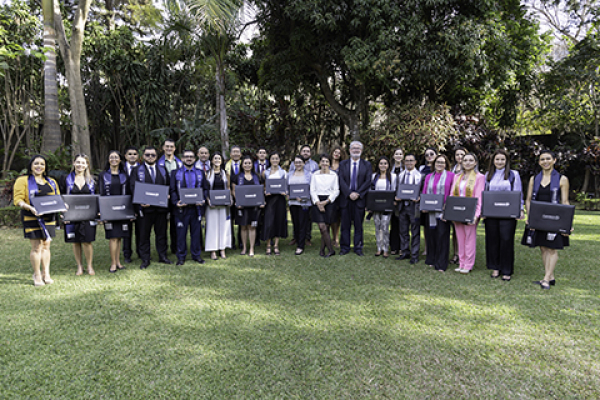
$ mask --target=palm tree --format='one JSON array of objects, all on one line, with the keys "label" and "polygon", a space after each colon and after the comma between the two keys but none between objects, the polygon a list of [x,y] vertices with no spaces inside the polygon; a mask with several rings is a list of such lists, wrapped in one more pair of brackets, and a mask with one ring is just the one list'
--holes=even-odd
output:
[{"label": "palm tree", "polygon": [[56,53],[55,49],[56,43],[56,31],[54,25],[54,7],[53,0],[42,0],[44,31],[44,46],[46,49],[46,59],[44,63],[44,105],[45,109],[44,116],[43,141],[42,148],[42,153],[53,153],[59,148],[62,142],[59,119],[57,74],[56,67]]}]

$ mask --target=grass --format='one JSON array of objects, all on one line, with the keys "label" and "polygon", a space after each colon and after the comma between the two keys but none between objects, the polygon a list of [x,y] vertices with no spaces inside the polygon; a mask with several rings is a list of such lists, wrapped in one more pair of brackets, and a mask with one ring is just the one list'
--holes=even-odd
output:
[{"label": "grass", "polygon": [[[96,276],[76,277],[72,252],[60,234],[52,245],[52,271],[56,284],[34,289],[28,259],[29,245],[19,230],[0,230],[0,399],[13,399],[411,399],[600,399],[600,307],[598,269],[600,215],[580,210],[577,215],[570,248],[560,252],[556,286],[545,292],[530,282],[544,277],[539,250],[516,246],[516,272],[510,283],[489,279],[483,248],[483,228],[479,229],[477,261],[474,272],[466,276],[449,271],[445,275],[426,268],[422,260],[415,268],[406,262],[372,257],[375,250],[373,223],[366,223],[366,258],[350,255],[323,260],[315,244],[301,257],[293,256],[293,247],[282,245],[282,256],[242,257],[229,250],[229,258],[200,265],[190,262],[181,267],[153,263],[145,272],[138,269],[137,259],[125,271],[109,275],[108,245],[100,228],[95,246]],[[517,241],[523,231],[519,225]],[[312,232],[316,243],[320,236]]]}]

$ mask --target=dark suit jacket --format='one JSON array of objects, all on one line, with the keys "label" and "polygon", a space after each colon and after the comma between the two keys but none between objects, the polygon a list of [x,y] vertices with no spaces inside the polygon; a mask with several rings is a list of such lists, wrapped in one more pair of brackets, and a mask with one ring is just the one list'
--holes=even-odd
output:
[{"label": "dark suit jacket", "polygon": [[[178,170],[174,170],[171,172],[170,183],[170,201],[172,205],[176,206],[179,201],[178,182],[176,178]],[[200,173],[202,177],[202,181],[201,184],[195,187],[201,187],[203,190],[203,194],[205,201],[208,195],[209,183],[205,177],[204,171],[200,170]],[[185,179],[182,179],[180,187],[183,188],[187,188],[187,183]],[[198,206],[198,210],[203,216],[203,211],[205,206]],[[198,171],[194,167],[193,172],[195,173]],[[191,205],[187,207],[192,207]]]},{"label": "dark suit jacket", "polygon": [[[139,168],[144,168],[145,170],[144,183],[153,183],[150,173],[144,162],[134,169],[133,169],[131,174],[129,178],[130,188],[131,193],[134,194],[135,192],[135,182],[139,180],[138,171]],[[158,164],[155,164],[156,172],[156,179],[155,184],[164,185],[169,186],[170,181],[169,176],[164,166],[158,166]],[[144,214],[148,213],[157,212],[162,213],[166,213],[170,210],[167,208],[150,206],[143,209]],[[141,206],[137,205],[138,207],[136,211],[142,210]]]},{"label": "dark suit jacket", "polygon": [[[359,162],[359,167],[356,192],[358,192],[360,196],[356,201],[356,205],[361,208],[365,208],[366,204],[366,195],[371,185],[371,181],[372,167],[370,162],[360,159]],[[341,194],[340,197],[340,207],[345,208],[351,200],[348,198],[352,191],[350,190],[351,180],[351,172],[352,160],[348,158],[340,163],[338,175],[339,175],[339,185]]]}]

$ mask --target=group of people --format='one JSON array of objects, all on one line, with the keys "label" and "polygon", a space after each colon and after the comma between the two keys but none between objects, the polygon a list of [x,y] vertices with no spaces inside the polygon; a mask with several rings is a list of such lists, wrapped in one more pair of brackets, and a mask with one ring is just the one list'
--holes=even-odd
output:
[{"label": "group of people", "polygon": [[[378,256],[398,255],[396,259],[418,264],[421,250],[421,225],[424,229],[426,265],[444,273],[451,261],[459,266],[454,270],[467,275],[475,264],[477,227],[481,216],[482,191],[523,191],[518,171],[510,170],[510,155],[502,149],[494,152],[486,175],[479,172],[477,157],[463,148],[454,149],[454,166],[446,156],[431,148],[425,151],[423,164],[417,168],[417,155],[396,148],[390,161],[385,155],[378,159],[374,171],[370,162],[362,158],[363,144],[355,140],[349,146],[349,159],[339,146],[313,160],[311,146],[303,145],[287,170],[283,169],[281,155],[259,147],[255,157],[243,155],[239,146],[232,146],[228,162],[219,152],[212,153],[204,146],[196,151],[184,149],[181,160],[175,156],[175,142],[168,138],[163,144],[161,158],[153,145],[144,148],[140,162],[137,148],[127,147],[124,156],[116,150],[110,152],[105,168],[96,181],[90,171],[90,163],[87,155],[79,154],[74,157],[72,171],[57,182],[47,175],[45,158],[39,154],[31,158],[26,175],[18,178],[14,187],[14,204],[20,207],[25,237],[31,240],[31,260],[35,287],[50,283],[50,242],[58,222],[55,214],[39,215],[29,200],[34,197],[58,194],[97,194],[101,196],[134,195],[137,182],[169,186],[169,204],[166,208],[142,204],[136,205],[136,220],[103,221],[111,258],[110,273],[125,269],[120,260],[121,247],[125,263],[130,263],[134,248],[141,260],[140,269],[148,268],[151,261],[151,231],[155,232],[155,244],[159,263],[172,264],[167,254],[169,241],[178,265],[184,265],[187,255],[188,233],[192,260],[203,264],[202,252],[209,252],[211,260],[226,259],[226,249],[235,249],[236,239],[241,255],[255,256],[255,244],[264,240],[266,255],[280,255],[280,239],[288,236],[288,205],[293,227],[293,241],[296,255],[301,255],[311,239],[312,222],[317,224],[321,235],[320,256],[327,258],[336,254],[335,246],[343,256],[351,252],[363,257],[365,214],[374,219]],[[399,184],[420,185],[421,193],[478,198],[475,219],[470,223],[444,221],[442,212],[420,211],[419,200],[396,199],[395,212],[370,212],[365,201],[369,191],[394,190]],[[509,281],[514,271],[514,244],[517,222],[516,218],[485,218],[485,244],[487,268],[491,270],[491,277]],[[233,200],[240,185],[264,185],[270,179],[285,179],[289,185],[309,185],[309,197],[296,197],[287,193],[265,193],[265,204],[257,207],[224,206],[211,204],[209,193],[213,190],[230,190]],[[557,158],[551,151],[543,151],[539,156],[540,173],[531,178],[522,207],[528,211],[531,200],[568,204],[568,179],[553,168]],[[569,245],[568,236],[526,228],[522,243],[532,247],[540,247],[545,268],[545,277],[535,283],[545,290],[555,284],[554,271],[558,257],[557,250]],[[65,242],[72,243],[78,276],[84,273],[84,256],[88,274],[93,275],[93,245],[97,221],[64,222]],[[179,199],[180,188],[201,188],[204,200],[195,204],[186,204]],[[456,256],[449,260],[451,242]]]}]

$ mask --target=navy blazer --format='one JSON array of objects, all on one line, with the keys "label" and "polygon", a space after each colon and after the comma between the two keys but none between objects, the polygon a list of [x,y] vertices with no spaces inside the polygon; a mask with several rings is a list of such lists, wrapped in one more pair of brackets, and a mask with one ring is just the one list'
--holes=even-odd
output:
[{"label": "navy blazer", "polygon": [[[135,193],[135,182],[138,181],[138,168],[144,168],[145,170],[144,182],[152,184],[152,179],[149,171],[144,162],[133,169],[131,174],[129,178],[130,187],[130,191],[132,194]],[[169,176],[165,167],[155,164],[156,176],[155,184],[169,186]],[[168,208],[157,207],[153,206],[143,208],[139,205],[134,205],[139,207],[135,210],[137,211],[141,210],[145,213],[158,212],[162,213],[166,213],[169,211]]]},{"label": "navy blazer", "polygon": [[[356,205],[361,208],[366,208],[366,195],[371,185],[372,166],[370,162],[360,159],[359,162],[359,168],[357,180],[357,186],[356,191],[360,197],[356,201]],[[352,191],[350,190],[351,180],[351,173],[352,159],[347,159],[340,162],[338,176],[339,174],[339,185],[341,194],[340,197],[340,207],[345,208],[351,200],[348,198]]]}]

